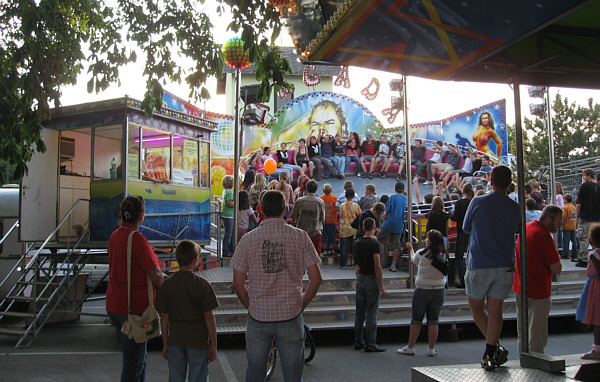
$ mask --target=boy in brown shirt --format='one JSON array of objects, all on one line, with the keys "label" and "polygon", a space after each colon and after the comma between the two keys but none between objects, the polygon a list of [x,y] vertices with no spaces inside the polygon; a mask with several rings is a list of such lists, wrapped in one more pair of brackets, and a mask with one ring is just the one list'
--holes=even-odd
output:
[{"label": "boy in brown shirt", "polygon": [[189,370],[189,381],[207,381],[208,375],[208,363],[216,359],[217,345],[216,322],[213,311],[219,304],[211,285],[207,280],[194,273],[198,265],[199,245],[189,240],[182,240],[176,248],[176,257],[180,270],[167,279],[163,284],[157,297],[156,308],[161,314],[161,325],[163,344],[162,357],[168,360],[170,381],[185,381]]}]

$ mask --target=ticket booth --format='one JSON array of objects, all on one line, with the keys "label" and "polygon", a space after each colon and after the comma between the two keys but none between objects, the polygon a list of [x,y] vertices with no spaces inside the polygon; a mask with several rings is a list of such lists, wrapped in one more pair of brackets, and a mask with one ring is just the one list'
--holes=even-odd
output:
[{"label": "ticket booth", "polygon": [[118,99],[64,107],[53,110],[51,120],[44,124],[43,135],[47,148],[46,153],[35,153],[29,166],[29,173],[23,180],[21,190],[21,241],[43,241],[70,211],[68,224],[64,224],[57,233],[56,241],[63,241],[76,236],[81,227],[89,227],[89,242],[106,242],[119,223],[119,206],[125,195],[140,195],[146,200],[146,218],[140,231],[151,241],[157,243],[188,238],[202,244],[210,242],[210,134],[215,131],[215,122],[166,108],[149,117],[144,114],[138,101],[126,97]]}]

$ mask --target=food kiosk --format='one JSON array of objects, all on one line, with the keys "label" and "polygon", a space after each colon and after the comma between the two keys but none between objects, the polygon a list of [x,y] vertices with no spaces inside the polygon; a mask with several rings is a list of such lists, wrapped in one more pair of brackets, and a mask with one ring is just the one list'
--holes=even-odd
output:
[{"label": "food kiosk", "polygon": [[106,243],[119,222],[119,205],[126,195],[140,195],[146,200],[146,219],[140,231],[152,242],[156,243],[187,239],[206,245],[210,240],[210,134],[216,130],[216,124],[206,119],[165,108],[149,117],[144,114],[139,101],[126,97],[117,99],[57,108],[52,111],[51,119],[44,124],[43,137],[47,148],[46,152],[33,154],[28,173],[21,183],[20,224],[20,241],[44,241],[69,211],[68,223],[61,226],[54,240],[60,242],[79,235],[89,227],[89,243]]}]

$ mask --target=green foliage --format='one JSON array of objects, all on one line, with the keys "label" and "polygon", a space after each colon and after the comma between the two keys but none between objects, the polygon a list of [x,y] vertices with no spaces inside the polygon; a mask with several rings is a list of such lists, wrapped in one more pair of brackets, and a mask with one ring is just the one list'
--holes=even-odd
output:
[{"label": "green foliage", "polygon": [[[558,92],[552,105],[552,111],[554,146],[554,151],[553,155],[557,164],[598,155],[599,144],[598,137],[600,130],[600,105],[594,103],[590,97],[587,105],[578,106],[574,103],[569,103],[567,98],[563,98]],[[525,145],[525,151],[526,165],[531,172],[537,171],[539,167],[546,166],[550,164],[548,131],[542,119],[531,120],[526,118],[524,124],[530,138]]]},{"label": "green foliage", "polygon": [[[87,85],[88,92],[98,92],[119,81],[119,67],[137,59],[135,50],[128,48],[129,44],[143,53],[145,65],[144,72],[147,88],[142,105],[148,115],[162,106],[163,85],[169,81],[180,82],[185,71],[186,81],[190,88],[190,99],[199,100],[211,97],[204,85],[209,78],[222,75],[222,53],[212,34],[212,25],[207,14],[202,11],[205,0],[116,0],[116,7],[107,6],[103,0],[5,0],[0,3],[0,90],[3,94],[0,104],[0,160],[5,160],[15,165],[15,178],[19,178],[27,172],[27,164],[35,150],[44,151],[46,146],[40,136],[43,121],[50,118],[50,107],[60,105],[61,88],[65,85],[75,83],[86,62],[89,78]],[[267,101],[272,91],[289,86],[282,78],[289,72],[289,64],[273,44],[281,30],[282,24],[279,15],[267,1],[233,0],[215,0],[211,6],[221,13],[232,12],[232,19],[229,28],[241,35],[250,54],[250,61],[257,66],[257,78],[261,83],[259,97]],[[180,57],[187,57],[195,63],[190,67],[182,67]]]}]

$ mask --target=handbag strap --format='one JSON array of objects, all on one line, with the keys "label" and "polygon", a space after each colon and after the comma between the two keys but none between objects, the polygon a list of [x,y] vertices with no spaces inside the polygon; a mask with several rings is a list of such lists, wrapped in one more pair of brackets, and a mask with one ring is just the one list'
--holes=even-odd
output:
[{"label": "handbag strap", "polygon": [[[128,235],[127,250],[127,276],[128,298],[128,306],[127,308],[128,314],[131,314],[130,310],[131,288],[131,257],[132,241],[133,235],[138,231],[133,231]],[[146,271],[149,305],[153,305],[152,300],[153,295],[152,284],[151,280],[149,276]]]}]

